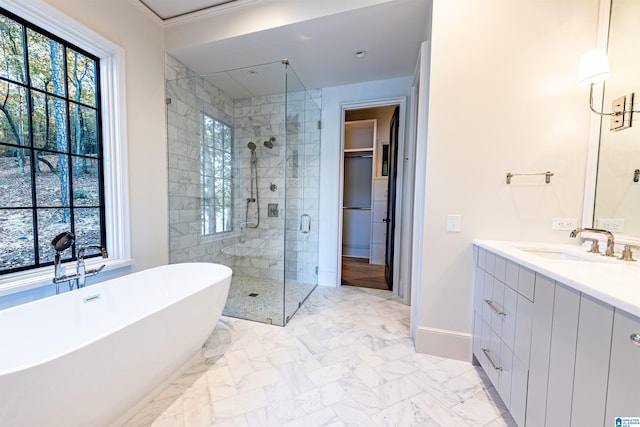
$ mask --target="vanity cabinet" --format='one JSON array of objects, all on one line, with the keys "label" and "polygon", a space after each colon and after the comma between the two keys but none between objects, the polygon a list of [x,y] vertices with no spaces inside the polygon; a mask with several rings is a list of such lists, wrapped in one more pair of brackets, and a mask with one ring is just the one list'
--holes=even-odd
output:
[{"label": "vanity cabinet", "polygon": [[623,311],[531,269],[480,247],[475,247],[476,262],[474,281],[474,322],[473,351],[474,359],[487,374],[518,426],[612,426],[616,417],[640,417],[640,394],[636,391],[640,380],[640,318]]},{"label": "vanity cabinet", "polygon": [[474,334],[472,346],[475,359],[483,368],[505,404],[515,419],[525,421],[526,397],[533,317],[533,293],[535,276],[532,271],[487,251],[480,249],[475,272],[474,301]]},{"label": "vanity cabinet", "polygon": [[640,417],[640,393],[638,389],[640,382],[640,318],[639,318],[618,309],[614,310],[613,329],[611,344],[611,356],[610,360],[605,419],[607,425],[613,425],[613,420],[617,417],[623,417],[627,416]]}]

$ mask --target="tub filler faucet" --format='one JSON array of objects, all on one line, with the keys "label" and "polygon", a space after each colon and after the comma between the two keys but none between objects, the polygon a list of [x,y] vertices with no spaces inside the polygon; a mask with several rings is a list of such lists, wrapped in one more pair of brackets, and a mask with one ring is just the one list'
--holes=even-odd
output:
[{"label": "tub filler faucet", "polygon": [[101,254],[102,258],[108,258],[108,254],[106,248],[100,245],[88,245],[90,246],[83,247],[78,250],[77,258],[77,262],[76,275],[78,276],[76,282],[78,288],[84,287],[86,282],[86,277],[95,275],[99,273],[103,270],[105,266],[104,264],[98,268],[89,270],[87,272],[84,259],[85,253],[88,250],[99,250]]},{"label": "tub filler faucet", "polygon": [[73,233],[69,232],[63,232],[54,238],[51,243],[55,250],[54,267],[54,275],[53,282],[56,286],[56,294],[59,294],[59,284],[65,282],[69,282],[69,290],[74,289],[74,283],[76,288],[84,287],[86,282],[86,277],[95,275],[101,272],[106,265],[103,265],[98,268],[87,271],[84,259],[86,250],[94,249],[99,250],[103,258],[107,258],[108,254],[105,247],[98,245],[92,245],[80,248],[77,255],[77,262],[76,273],[71,275],[66,275],[62,263],[62,253],[73,245],[75,241],[75,237]]}]

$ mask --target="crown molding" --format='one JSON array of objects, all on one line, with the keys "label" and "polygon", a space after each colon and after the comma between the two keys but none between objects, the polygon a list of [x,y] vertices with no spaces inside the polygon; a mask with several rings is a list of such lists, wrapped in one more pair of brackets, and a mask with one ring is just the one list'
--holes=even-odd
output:
[{"label": "crown molding", "polygon": [[131,4],[156,25],[160,27],[164,27],[164,20],[154,12],[140,0],[127,0]]}]

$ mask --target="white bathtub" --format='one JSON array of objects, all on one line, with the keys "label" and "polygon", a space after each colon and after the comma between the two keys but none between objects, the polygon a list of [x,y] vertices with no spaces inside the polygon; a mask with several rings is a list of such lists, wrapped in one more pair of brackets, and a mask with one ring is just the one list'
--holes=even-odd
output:
[{"label": "white bathtub", "polygon": [[226,302],[232,271],[224,265],[205,263],[185,263],[158,267],[59,295],[0,311],[0,425],[21,427],[38,426],[105,426],[124,421],[146,399],[194,357],[217,323]]}]

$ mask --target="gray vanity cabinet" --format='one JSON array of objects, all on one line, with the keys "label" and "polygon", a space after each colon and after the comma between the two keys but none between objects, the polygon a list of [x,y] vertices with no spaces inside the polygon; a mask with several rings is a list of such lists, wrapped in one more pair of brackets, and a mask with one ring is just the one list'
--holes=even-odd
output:
[{"label": "gray vanity cabinet", "polygon": [[562,283],[479,247],[475,247],[476,265],[474,280],[474,324],[473,349],[474,360],[483,368],[519,427],[590,426],[613,426],[616,417],[640,417],[640,318],[603,302]]},{"label": "gray vanity cabinet", "polygon": [[474,334],[472,346],[475,359],[485,371],[504,403],[515,419],[524,422],[527,399],[528,369],[531,340],[531,329],[533,312],[531,299],[519,292],[520,288],[525,289],[528,296],[533,297],[534,274],[520,274],[523,267],[487,251],[481,250],[477,253],[478,259],[475,272],[474,297]]},{"label": "gray vanity cabinet", "polygon": [[614,309],[613,332],[611,343],[611,356],[609,368],[609,374],[606,406],[605,425],[614,425],[615,417],[640,417],[640,394],[638,390],[640,383],[640,318],[620,310]]}]

